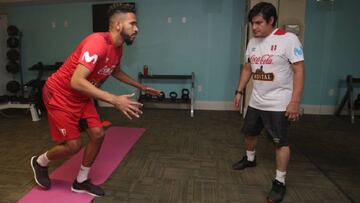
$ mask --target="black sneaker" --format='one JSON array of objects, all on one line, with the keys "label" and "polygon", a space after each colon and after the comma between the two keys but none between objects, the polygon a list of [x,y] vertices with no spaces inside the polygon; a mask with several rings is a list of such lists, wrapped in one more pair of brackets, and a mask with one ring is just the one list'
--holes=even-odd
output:
[{"label": "black sneaker", "polygon": [[87,180],[81,183],[78,183],[76,179],[75,180],[71,188],[72,191],[74,192],[83,193],[87,193],[93,196],[100,197],[105,195],[105,194],[102,188],[98,186],[91,183],[90,179]]},{"label": "black sneaker", "polygon": [[275,179],[272,184],[272,188],[267,197],[267,201],[270,203],[277,203],[282,201],[284,197],[286,190],[286,188],[285,184],[282,183]]},{"label": "black sneaker", "polygon": [[247,156],[244,156],[241,160],[237,162],[232,165],[233,170],[242,170],[248,167],[255,167],[256,165],[256,159],[255,157],[254,161],[249,161],[247,160]]},{"label": "black sneaker", "polygon": [[33,156],[31,159],[31,167],[33,171],[34,175],[35,182],[42,188],[47,190],[50,189],[51,185],[51,183],[48,174],[48,167],[44,167],[38,164],[37,161],[38,156]]}]

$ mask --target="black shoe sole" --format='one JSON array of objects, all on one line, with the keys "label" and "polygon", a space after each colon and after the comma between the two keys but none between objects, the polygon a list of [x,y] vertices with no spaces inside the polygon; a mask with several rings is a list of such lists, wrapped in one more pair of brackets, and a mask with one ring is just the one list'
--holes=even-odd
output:
[{"label": "black shoe sole", "polygon": [[32,170],[33,170],[34,178],[34,179],[38,186],[40,186],[42,188],[47,190],[51,188],[49,187],[43,186],[42,183],[41,185],[37,178],[34,166],[33,167],[33,162],[36,157],[37,159],[37,156],[33,156],[31,159],[31,162],[30,162]]},{"label": "black shoe sole", "polygon": [[256,167],[256,163],[255,165],[247,166],[242,168],[238,168],[232,167],[233,170],[243,170],[247,168],[249,168]]}]

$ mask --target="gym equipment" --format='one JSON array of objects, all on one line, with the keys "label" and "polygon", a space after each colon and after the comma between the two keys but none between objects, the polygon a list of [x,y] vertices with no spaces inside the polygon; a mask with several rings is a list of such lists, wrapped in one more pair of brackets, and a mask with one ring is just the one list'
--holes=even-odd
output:
[{"label": "gym equipment", "polygon": [[64,62],[55,62],[54,64],[54,68],[58,69],[63,63]]},{"label": "gym equipment", "polygon": [[145,100],[145,95],[144,94],[140,94],[139,99],[139,101]]},{"label": "gym equipment", "polygon": [[19,82],[12,80],[14,81],[9,81],[6,86],[7,90],[12,93],[16,93],[20,90],[21,86]]},{"label": "gym equipment", "polygon": [[165,93],[162,91],[161,91],[159,96],[157,96],[157,98],[159,101],[163,101],[165,98]]},{"label": "gym equipment", "polygon": [[[10,103],[1,104],[0,106],[0,110],[7,109],[15,108],[18,109],[29,109],[31,114],[32,120],[33,121],[35,122],[40,120],[39,116],[41,113],[35,106],[35,104],[24,103],[12,103],[8,102]],[[19,101],[21,102],[21,100]]]},{"label": "gym equipment", "polygon": [[19,45],[19,39],[15,37],[9,37],[7,40],[7,46],[11,48],[17,48]]},{"label": "gym equipment", "polygon": [[144,96],[145,100],[147,100],[148,101],[152,99],[152,95],[148,93],[147,92]]},{"label": "gym equipment", "polygon": [[19,31],[17,27],[12,25],[10,25],[9,27],[8,25],[7,32],[9,36],[14,36],[19,34]]},{"label": "gym equipment", "polygon": [[12,102],[17,103],[15,102],[20,102],[21,101],[21,97],[19,97],[15,95],[11,95],[9,98],[9,101]]},{"label": "gym equipment", "polygon": [[360,109],[360,94],[358,94],[357,98],[354,102],[354,109]]},{"label": "gym equipment", "polygon": [[18,60],[20,56],[20,54],[18,50],[14,49],[10,49],[7,53],[7,59],[12,60]]},{"label": "gym equipment", "polygon": [[7,27],[8,40],[7,38],[7,48],[8,48],[6,56],[7,58],[6,66],[6,70],[10,73],[15,74],[12,78],[19,78],[18,81],[9,81],[6,85],[6,89],[13,94],[6,97],[3,97],[4,101],[9,101],[0,105],[0,110],[5,109],[13,109],[11,108],[20,109],[27,109],[31,112],[32,121],[39,121],[40,119],[41,111],[37,107],[37,105],[31,102],[29,98],[25,98],[24,89],[24,85],[22,69],[21,64],[21,33],[16,26],[11,25]]},{"label": "gym equipment", "polygon": [[[176,93],[176,98],[174,92],[173,94],[173,98],[171,98],[165,97],[163,101],[159,101],[158,99],[150,101],[153,102],[161,102],[161,104],[155,106],[158,108],[169,107],[173,108],[177,108],[177,106],[182,106],[182,104],[186,104],[189,108],[191,117],[194,117],[194,107],[195,101],[194,97],[195,79],[195,73],[191,71],[191,74],[187,75],[158,75],[148,74],[148,76],[144,76],[143,72],[139,72],[138,75],[138,81],[141,83],[148,81],[158,80],[162,83],[166,81],[171,82],[181,81],[186,82],[190,82],[191,84],[188,95],[189,99],[186,101],[181,99],[177,99],[177,95]],[[140,90],[139,93],[140,98],[138,99],[142,99],[141,97],[142,93],[142,90]]]},{"label": "gym equipment", "polygon": [[173,91],[169,93],[169,94],[171,101],[176,101],[178,94],[175,92]]},{"label": "gym equipment", "polygon": [[0,98],[0,103],[5,103],[9,102],[9,96],[7,95],[1,95]]},{"label": "gym equipment", "polygon": [[182,97],[181,95],[182,100],[187,101],[190,99],[189,94],[189,89],[184,88],[183,90],[182,88]]},{"label": "gym equipment", "polygon": [[6,65],[6,70],[10,73],[15,74],[19,72],[20,71],[20,67],[19,63],[18,63],[15,61],[9,61]]},{"label": "gym equipment", "polygon": [[348,113],[350,118],[350,122],[353,123],[355,123],[355,115],[353,99],[353,91],[354,85],[352,84],[360,83],[360,78],[355,78],[351,75],[348,75],[346,79],[347,86],[347,90],[337,110],[336,111],[335,115],[340,115],[341,111],[347,102],[348,106]]},{"label": "gym equipment", "polygon": [[33,65],[32,66],[31,68],[34,70],[42,70],[44,66],[42,62],[39,62]]},{"label": "gym equipment", "polygon": [[44,111],[46,111],[45,105],[43,104],[42,93],[42,89],[46,81],[42,79],[44,73],[47,71],[51,72],[57,70],[59,65],[60,67],[62,63],[63,62],[56,62],[52,65],[46,65],[41,62],[38,62],[30,67],[29,70],[32,71],[36,71],[38,76],[34,79],[29,81],[25,84],[26,87],[30,87],[29,90],[28,96],[30,100],[34,102],[38,108]]},{"label": "gym equipment", "polygon": [[8,36],[7,41],[7,45],[8,49],[6,53],[7,61],[6,65],[6,69],[9,73],[16,74],[19,74],[19,82],[15,81],[10,81],[6,86],[8,91],[12,93],[16,93],[21,90],[21,98],[24,98],[24,90],[23,86],[24,86],[22,70],[21,65],[21,51],[20,47],[21,43],[21,33],[17,27],[13,25],[11,25],[7,27],[7,32]]}]

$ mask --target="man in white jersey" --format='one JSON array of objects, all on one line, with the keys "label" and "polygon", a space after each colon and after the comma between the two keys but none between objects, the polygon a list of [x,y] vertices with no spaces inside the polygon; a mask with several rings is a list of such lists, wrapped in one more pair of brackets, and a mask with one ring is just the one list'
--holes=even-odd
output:
[{"label": "man in white jersey", "polygon": [[233,164],[233,170],[239,170],[256,166],[255,148],[258,136],[264,127],[270,136],[271,136],[276,148],[276,175],[270,192],[267,197],[268,202],[281,202],[286,192],[285,180],[286,172],[290,157],[290,150],[288,140],[288,127],[289,121],[297,120],[299,116],[299,108],[304,82],[304,59],[302,46],[296,35],[283,31],[285,30],[275,28],[277,17],[276,8],[270,3],[261,2],[255,5],[250,11],[248,16],[248,20],[251,24],[254,37],[249,41],[246,53],[246,62],[241,72],[239,84],[235,93],[234,104],[237,109],[246,86],[251,76],[254,84],[250,101],[244,121],[242,132],[245,136],[246,155],[239,161]]}]

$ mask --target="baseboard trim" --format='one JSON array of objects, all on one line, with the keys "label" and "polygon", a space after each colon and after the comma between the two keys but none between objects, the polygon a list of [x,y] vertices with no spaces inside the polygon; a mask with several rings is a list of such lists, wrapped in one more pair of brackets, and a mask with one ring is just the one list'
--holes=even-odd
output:
[{"label": "baseboard trim", "polygon": [[[232,102],[214,101],[196,101],[194,107],[195,110],[225,110],[229,111],[233,110],[235,111],[234,107],[232,106]],[[149,103],[144,103],[145,107],[146,106],[157,108],[163,108],[167,109],[172,108],[177,108],[177,107],[181,109],[188,108],[189,105],[183,104],[169,104],[155,103],[147,104]],[[100,107],[113,107],[113,105],[111,105],[105,102],[100,101],[98,102]]]},{"label": "baseboard trim", "polygon": [[[194,109],[197,110],[210,110],[229,111],[235,111],[234,106],[233,108],[233,103],[228,101],[196,101],[195,104]],[[304,109],[304,114],[319,115],[334,115],[336,109],[336,105],[309,105],[303,104],[305,105],[301,105]],[[187,108],[187,105],[181,104],[170,104],[172,105],[159,103],[157,104],[149,105],[149,107],[160,108],[164,108],[166,109],[179,107],[181,109]],[[100,101],[99,102],[99,106],[104,107],[113,107],[113,106],[107,103]]]},{"label": "baseboard trim", "polygon": [[232,102],[222,101],[198,101],[196,102],[195,103],[195,109],[200,110],[216,110],[233,111],[231,110],[235,111],[234,107]]},{"label": "baseboard trim", "polygon": [[304,114],[319,115],[334,115],[336,110],[336,106],[334,105],[301,105],[304,109]]}]

